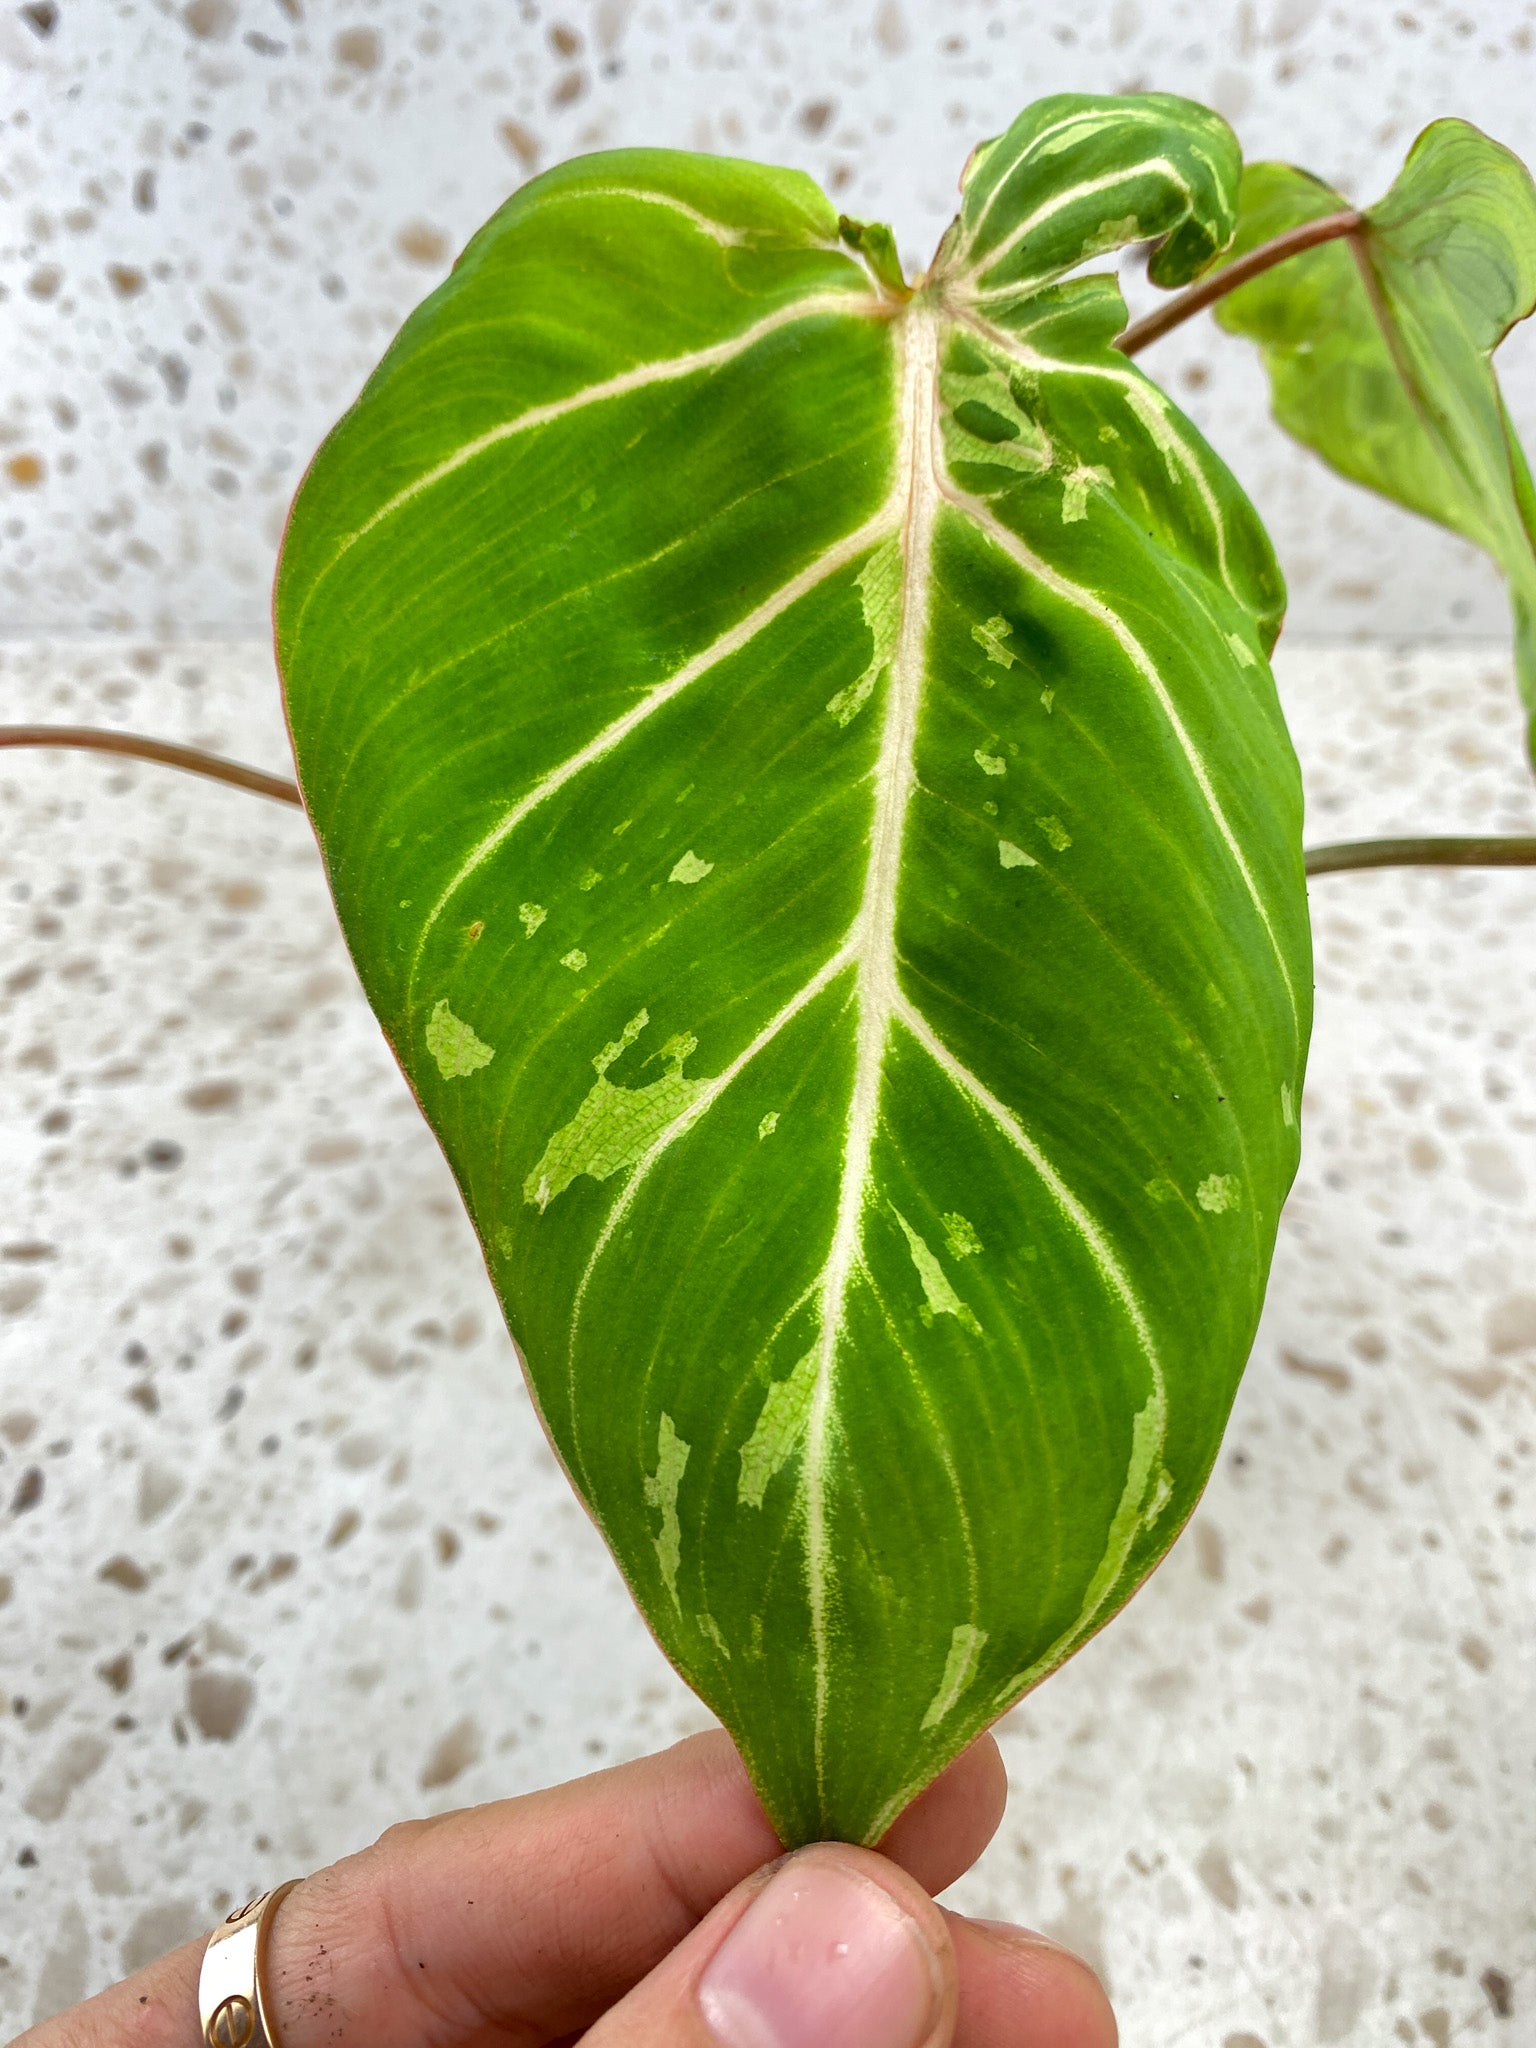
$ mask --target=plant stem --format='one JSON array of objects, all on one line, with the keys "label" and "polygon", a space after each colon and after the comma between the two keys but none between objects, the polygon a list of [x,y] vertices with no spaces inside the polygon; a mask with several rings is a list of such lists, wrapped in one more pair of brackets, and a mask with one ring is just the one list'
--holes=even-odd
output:
[{"label": "plant stem", "polygon": [[1536,866],[1536,837],[1403,837],[1336,843],[1306,850],[1305,867],[1308,875],[1391,866]]},{"label": "plant stem", "polygon": [[1302,224],[1253,249],[1240,258],[1205,277],[1124,330],[1114,346],[1130,357],[1231,291],[1275,265],[1327,241],[1357,234],[1365,225],[1365,216],[1353,208]]},{"label": "plant stem", "polygon": [[0,747],[45,746],[85,749],[162,763],[213,779],[286,803],[302,807],[300,791],[292,781],[192,748],[137,735],[84,727],[38,725],[34,726],[0,726]]},{"label": "plant stem", "polygon": [[[200,750],[142,736],[92,728],[41,725],[0,727],[0,747],[49,746],[91,750],[169,765],[296,806],[303,802],[295,783]],[[1307,874],[1394,866],[1536,866],[1536,837],[1425,837],[1421,836],[1335,843],[1309,849],[1304,856]]]}]

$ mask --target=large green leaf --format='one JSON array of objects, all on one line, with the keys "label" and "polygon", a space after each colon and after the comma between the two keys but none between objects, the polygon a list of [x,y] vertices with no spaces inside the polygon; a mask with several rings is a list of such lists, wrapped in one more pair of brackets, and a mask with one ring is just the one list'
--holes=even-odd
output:
[{"label": "large green leaf", "polygon": [[[1357,234],[1287,260],[1231,293],[1216,308],[1221,325],[1260,343],[1278,422],[1344,475],[1465,536],[1497,561],[1509,582],[1515,618],[1517,665],[1536,752],[1536,490],[1501,395],[1490,357],[1511,327],[1536,309],[1536,185],[1515,155],[1463,121],[1436,121],[1419,136],[1389,194],[1366,212]],[[1348,202],[1320,180],[1283,163],[1258,163],[1243,172],[1237,255],[1286,230],[1344,209]]]},{"label": "large green leaf", "polygon": [[800,174],[654,151],[586,157],[522,189],[413,318],[317,459],[296,502],[278,579],[278,638],[300,774],[366,989],[457,1174],[550,1435],[668,1655],[735,1734],[783,1839],[872,1838],[966,1742],[1106,1621],[1164,1552],[1201,1491],[1249,1347],[1295,1149],[1310,983],[1297,776],[1266,663],[1282,589],[1257,518],[1194,429],[1110,344],[1125,316],[1113,281],[1060,274],[1128,237],[1162,236],[1165,275],[1188,275],[1231,231],[1238,162],[1229,131],[1185,101],[1047,100],[972,161],[961,218],[929,280],[911,294],[890,267],[888,236],[845,222]]}]

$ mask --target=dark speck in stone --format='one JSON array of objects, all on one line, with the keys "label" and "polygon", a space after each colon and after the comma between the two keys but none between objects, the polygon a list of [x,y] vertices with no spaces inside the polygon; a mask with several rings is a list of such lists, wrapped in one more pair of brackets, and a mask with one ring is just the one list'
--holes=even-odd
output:
[{"label": "dark speck in stone", "polygon": [[24,1471],[16,1487],[11,1504],[12,1514],[20,1514],[34,1507],[41,1500],[44,1489],[44,1475],[41,1467],[31,1466]]}]

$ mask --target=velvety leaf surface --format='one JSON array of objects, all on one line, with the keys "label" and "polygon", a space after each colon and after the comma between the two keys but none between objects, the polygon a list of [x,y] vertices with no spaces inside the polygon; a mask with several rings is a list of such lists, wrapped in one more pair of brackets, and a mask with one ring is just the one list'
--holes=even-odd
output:
[{"label": "velvety leaf surface", "polygon": [[[1516,624],[1517,666],[1527,707],[1536,722],[1536,491],[1500,392],[1490,356],[1512,326],[1536,308],[1536,187],[1517,157],[1464,121],[1440,120],[1421,133],[1389,194],[1367,212],[1362,232],[1288,260],[1231,293],[1215,308],[1222,325],[1259,343],[1271,383],[1275,419],[1341,473],[1460,533],[1493,556],[1509,581]],[[1244,171],[1236,255],[1304,222],[1342,210],[1349,203],[1324,183],[1284,163],[1259,163]]]},{"label": "velvety leaf surface", "polygon": [[277,633],[300,771],[348,938],[373,1004],[457,1173],[550,1435],[668,1655],[735,1734],[783,1838],[872,1838],[967,1741],[1112,1615],[1168,1546],[1203,1485],[1252,1336],[1296,1143],[1311,986],[1297,776],[1266,662],[1283,595],[1254,513],[1188,421],[1110,345],[1125,315],[1112,280],[1057,281],[1088,252],[1156,234],[1179,275],[1220,246],[1234,216],[1237,148],[1216,118],[1175,99],[1045,101],[972,161],[961,219],[915,295],[893,275],[889,234],[846,221],[798,174],[651,151],[582,158],[519,191],[412,319],[305,479],[281,559]]}]

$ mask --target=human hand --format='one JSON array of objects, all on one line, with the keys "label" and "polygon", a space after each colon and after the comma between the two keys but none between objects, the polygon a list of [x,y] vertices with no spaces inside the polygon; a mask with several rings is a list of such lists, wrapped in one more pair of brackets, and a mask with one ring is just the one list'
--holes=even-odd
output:
[{"label": "human hand", "polygon": [[[823,1843],[776,1862],[783,1854],[728,1737],[711,1732],[655,1756],[549,1790],[392,1828],[372,1847],[309,1878],[280,1903],[272,1920],[265,1980],[280,2048],[554,2048],[580,2040],[591,2048],[1115,2048],[1117,2029],[1102,1988],[1086,1965],[1038,1935],[941,1911],[930,1898],[973,1864],[1000,1821],[1007,1787],[996,1743],[984,1736],[912,1805],[876,1852]],[[22,2036],[17,2048],[195,2048],[200,1941]]]}]

